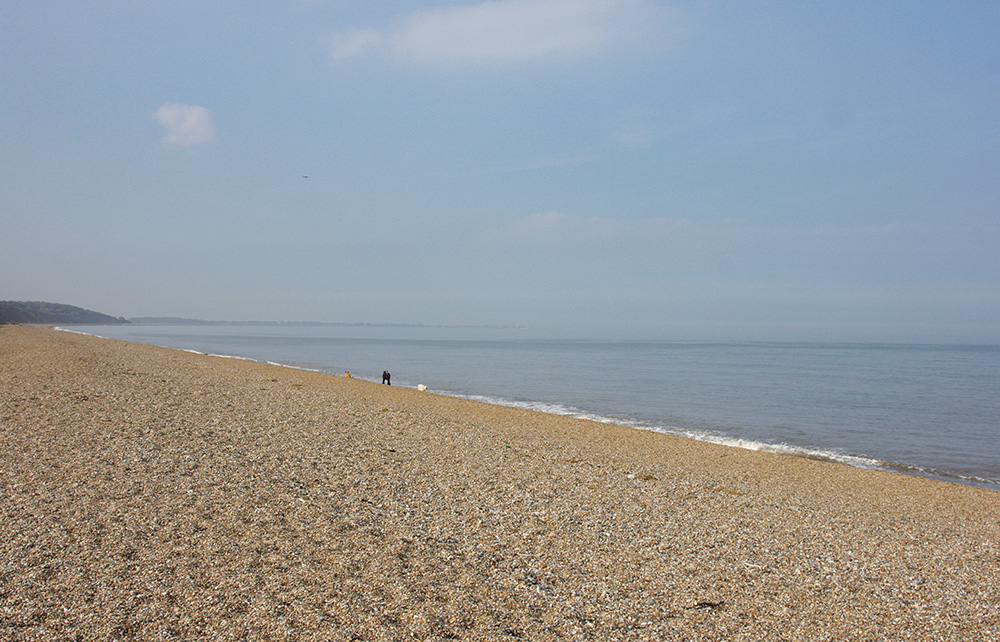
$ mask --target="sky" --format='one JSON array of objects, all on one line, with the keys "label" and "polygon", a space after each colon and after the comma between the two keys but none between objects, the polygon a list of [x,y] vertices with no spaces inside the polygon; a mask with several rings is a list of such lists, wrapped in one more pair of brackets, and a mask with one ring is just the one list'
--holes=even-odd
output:
[{"label": "sky", "polygon": [[62,302],[117,316],[175,316],[215,320],[302,321],[526,326],[576,337],[679,340],[784,340],[1000,343],[1000,2],[864,2],[604,0],[147,1],[143,2],[10,0],[0,10],[0,299]]}]

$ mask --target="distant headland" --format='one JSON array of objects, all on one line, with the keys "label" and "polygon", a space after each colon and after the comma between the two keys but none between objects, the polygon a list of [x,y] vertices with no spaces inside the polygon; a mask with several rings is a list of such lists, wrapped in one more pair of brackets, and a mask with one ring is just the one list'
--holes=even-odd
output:
[{"label": "distant headland", "polygon": [[393,328],[526,329],[523,325],[427,325],[420,323],[327,322],[315,321],[226,321],[197,319],[167,316],[153,317],[115,317],[70,305],[46,302],[30,301],[0,301],[0,325],[7,324],[95,324],[100,325],[119,324],[168,325],[220,325],[299,326],[362,327]]},{"label": "distant headland", "polygon": [[33,301],[0,301],[0,325],[10,324],[127,324],[131,321],[121,317],[115,317],[70,305],[54,303]]}]

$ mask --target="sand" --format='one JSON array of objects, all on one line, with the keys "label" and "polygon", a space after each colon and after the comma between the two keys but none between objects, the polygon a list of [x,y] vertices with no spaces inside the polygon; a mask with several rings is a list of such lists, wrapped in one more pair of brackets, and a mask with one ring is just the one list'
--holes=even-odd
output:
[{"label": "sand", "polygon": [[0,336],[0,639],[20,640],[1000,640],[1000,492],[897,474],[719,446],[621,427],[490,405],[359,380],[114,341],[32,326],[4,326]]}]

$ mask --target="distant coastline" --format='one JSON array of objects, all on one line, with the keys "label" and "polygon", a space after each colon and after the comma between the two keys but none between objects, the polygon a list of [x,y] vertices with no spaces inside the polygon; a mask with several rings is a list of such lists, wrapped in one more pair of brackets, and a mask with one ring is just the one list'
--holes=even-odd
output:
[{"label": "distant coastline", "polygon": [[117,317],[66,304],[38,301],[0,301],[0,324],[58,324],[81,325],[112,325],[123,324],[146,325],[225,326],[333,327],[369,328],[454,329],[527,330],[527,326],[515,324],[497,325],[469,324],[378,323],[370,322],[277,321],[253,321],[209,320],[170,316]]},{"label": "distant coastline", "polygon": [[75,324],[96,325],[129,324],[129,320],[122,317],[116,317],[70,305],[37,301],[0,301],[0,325],[9,324]]},{"label": "distant coastline", "polygon": [[528,326],[513,324],[507,325],[443,324],[397,323],[351,322],[291,321],[245,321],[193,319],[178,317],[134,317],[129,319],[130,323],[140,325],[199,325],[222,326],[284,326],[317,327],[360,327],[383,328],[474,329],[528,329]]}]

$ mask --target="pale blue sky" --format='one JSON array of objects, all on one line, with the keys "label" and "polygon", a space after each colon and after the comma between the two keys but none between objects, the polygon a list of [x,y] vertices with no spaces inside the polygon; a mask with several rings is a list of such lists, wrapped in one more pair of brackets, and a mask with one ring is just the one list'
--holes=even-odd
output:
[{"label": "pale blue sky", "polygon": [[528,325],[576,336],[644,338],[1000,342],[1000,2],[725,2],[610,0],[171,2],[6,1],[0,14],[0,299],[57,301],[122,316],[170,315],[214,319]]}]

